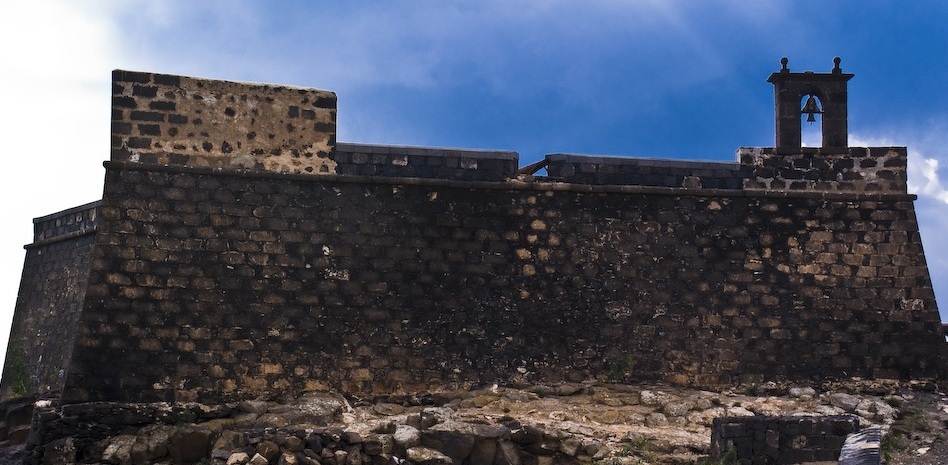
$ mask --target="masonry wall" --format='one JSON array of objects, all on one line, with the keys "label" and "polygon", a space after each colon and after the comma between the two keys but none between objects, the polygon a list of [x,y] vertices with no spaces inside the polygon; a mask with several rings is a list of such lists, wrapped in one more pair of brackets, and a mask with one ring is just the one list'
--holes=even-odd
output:
[{"label": "masonry wall", "polygon": [[498,183],[296,176],[109,163],[89,284],[64,393],[66,400],[197,400],[209,402],[331,388],[360,395],[418,390],[453,384],[460,386],[599,378],[617,381],[657,380],[702,386],[744,381],[838,377],[930,377],[942,374],[944,343],[909,194],[793,193],[537,183]]},{"label": "masonry wall", "polygon": [[5,399],[26,394],[47,394],[61,391],[75,335],[86,287],[97,219],[98,202],[34,219],[34,242],[26,246],[26,255],[3,373],[1,397]]}]

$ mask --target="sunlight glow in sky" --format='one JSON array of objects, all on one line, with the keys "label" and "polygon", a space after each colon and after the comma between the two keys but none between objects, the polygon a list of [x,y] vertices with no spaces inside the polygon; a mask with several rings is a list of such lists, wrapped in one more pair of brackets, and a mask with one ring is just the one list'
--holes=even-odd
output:
[{"label": "sunlight glow in sky", "polygon": [[948,3],[936,1],[687,1],[445,0],[313,2],[191,1],[48,1],[8,4],[0,21],[5,60],[0,61],[0,98],[5,103],[0,130],[5,153],[1,187],[5,200],[5,224],[0,237],[0,346],[5,347],[24,256],[23,245],[31,242],[31,219],[101,198],[102,162],[109,157],[110,71],[116,68],[233,80],[277,83],[334,90],[339,96],[339,141],[518,150],[523,166],[554,152],[733,161],[738,146],[773,146],[773,89],[766,79],[787,55],[791,70],[829,72],[834,55],[842,57],[842,71],[856,74],[849,87],[850,144],[908,146],[910,190],[919,195],[916,208],[943,320],[948,320],[948,133],[948,38],[944,24]]}]

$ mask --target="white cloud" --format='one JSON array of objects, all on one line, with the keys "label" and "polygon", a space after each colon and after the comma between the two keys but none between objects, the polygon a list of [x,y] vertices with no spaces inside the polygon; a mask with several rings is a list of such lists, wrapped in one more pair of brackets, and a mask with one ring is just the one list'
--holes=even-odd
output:
[{"label": "white cloud", "polygon": [[[926,148],[928,144],[922,143],[915,145],[907,143],[911,138],[906,136],[906,140],[899,143],[894,143],[892,138],[881,137],[871,138],[864,138],[860,136],[850,135],[850,146],[865,147],[907,146],[908,154],[907,167],[908,191],[917,195],[921,198],[929,198],[948,205],[948,189],[942,178],[948,179],[948,174],[942,168],[939,158],[922,153],[923,148],[919,148],[919,144]],[[948,157],[948,153],[942,156]]]},{"label": "white cloud", "polygon": [[[944,167],[948,162],[948,153],[931,151],[937,147],[948,147],[948,140],[944,140],[944,131],[906,131],[904,135],[867,138],[850,135],[850,146],[907,146],[908,152],[907,171],[909,192],[918,195],[918,199],[915,203],[915,210],[927,262],[942,320],[948,322],[948,253],[948,235],[944,234],[948,226],[948,179]],[[928,129],[937,129],[937,125]]]},{"label": "white cloud", "polygon": [[942,202],[948,205],[948,191],[942,183],[939,171],[939,160],[934,158],[927,158],[914,151],[909,153],[909,177],[910,181],[909,186],[910,191],[916,193],[921,196],[929,196]]},{"label": "white cloud", "polygon": [[108,2],[100,2],[96,8],[64,1],[10,2],[0,20],[0,39],[4,44],[4,59],[0,61],[0,101],[4,102],[4,111],[0,113],[0,137],[3,141],[3,169],[0,173],[0,194],[4,199],[4,228],[0,228],[0,346],[6,347],[25,252],[18,246],[32,241],[31,218],[101,198],[102,162],[109,157],[110,71],[115,61],[116,29],[107,16]]}]

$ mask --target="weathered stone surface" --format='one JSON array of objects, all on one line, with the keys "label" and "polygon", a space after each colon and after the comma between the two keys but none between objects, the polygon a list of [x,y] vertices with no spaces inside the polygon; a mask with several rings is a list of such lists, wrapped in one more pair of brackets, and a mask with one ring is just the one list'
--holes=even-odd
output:
[{"label": "weathered stone surface", "polygon": [[511,442],[502,440],[497,443],[495,461],[493,462],[497,465],[520,465],[521,462],[517,447]]},{"label": "weathered stone surface", "polygon": [[363,441],[362,435],[355,431],[344,431],[341,435],[341,439],[345,445],[350,445],[361,444]]},{"label": "weathered stone surface", "polygon": [[426,447],[418,446],[407,449],[406,453],[408,459],[420,465],[453,465],[455,462],[448,456],[435,450]]},{"label": "weathered stone surface", "polygon": [[[138,431],[138,439],[133,447],[136,462],[140,462],[147,461],[164,457],[169,454],[172,443],[172,439],[180,440],[174,434],[175,428],[164,425],[151,425],[145,427]],[[178,443],[174,447],[180,447]]]},{"label": "weathered stone surface", "polygon": [[291,452],[300,452],[305,448],[305,444],[304,440],[296,436],[288,436],[283,445],[285,448]]},{"label": "weathered stone surface", "polygon": [[421,432],[421,440],[422,446],[439,451],[452,459],[454,463],[461,463],[471,454],[475,441],[476,437],[465,434],[462,432],[451,430],[438,430],[430,429]]},{"label": "weathered stone surface", "polygon": [[417,428],[407,425],[398,425],[393,436],[394,442],[403,450],[418,446],[421,444],[421,433]]},{"label": "weathered stone surface", "polygon": [[76,461],[76,456],[77,452],[74,439],[70,437],[67,437],[50,442],[44,448],[42,465],[60,465],[72,463]]},{"label": "weathered stone surface", "polygon": [[580,451],[583,444],[581,439],[577,437],[569,437],[560,442],[559,447],[559,451],[569,456],[576,456]]},{"label": "weathered stone surface", "polygon": [[279,406],[269,410],[285,420],[287,424],[306,424],[319,425],[328,423],[334,420],[346,409],[348,405],[345,399],[337,394],[321,392],[305,393],[298,399],[293,402],[293,407]]},{"label": "weathered stone surface", "polygon": [[789,396],[793,398],[799,398],[808,399],[812,398],[816,395],[816,391],[810,387],[791,387],[789,390]]},{"label": "weathered stone surface", "polygon": [[840,408],[847,412],[855,412],[861,401],[861,399],[850,394],[844,393],[832,393],[829,397],[829,401],[830,405]]},{"label": "weathered stone surface", "polygon": [[296,455],[290,453],[284,452],[280,456],[278,463],[280,465],[297,465],[299,462]]},{"label": "weathered stone surface", "polygon": [[667,400],[667,395],[661,391],[643,390],[640,393],[640,402],[644,405],[658,405]]},{"label": "weathered stone surface", "polygon": [[696,407],[694,401],[669,401],[663,405],[662,411],[667,415],[674,417],[679,417],[687,415],[689,411]]},{"label": "weathered stone surface", "polygon": [[403,413],[405,409],[401,405],[390,403],[380,403],[374,405],[374,409],[376,413],[383,415],[397,415]]},{"label": "weathered stone surface", "polygon": [[654,412],[647,415],[645,419],[645,425],[651,427],[661,426],[668,423],[668,419],[663,413]]},{"label": "weathered stone surface", "polygon": [[471,452],[468,458],[468,463],[493,463],[496,455],[497,446],[499,439],[487,438],[481,438],[479,439],[475,439]]},{"label": "weathered stone surface", "polygon": [[232,450],[244,447],[246,444],[245,436],[239,432],[233,431],[225,431],[220,433],[220,434],[213,444],[213,449],[219,449]]},{"label": "weathered stone surface", "polygon": [[265,440],[256,445],[256,452],[268,460],[268,462],[276,462],[280,454],[280,449],[279,445],[274,442],[270,440]]},{"label": "weathered stone surface", "polygon": [[132,448],[137,439],[134,435],[119,435],[108,440],[105,448],[101,455],[104,462],[122,465],[128,465],[132,464]]},{"label": "weathered stone surface", "polygon": [[210,450],[212,434],[209,429],[197,427],[182,427],[175,428],[168,438],[167,448],[168,454],[175,463],[192,463],[206,457]]},{"label": "weathered stone surface", "polygon": [[268,403],[264,401],[252,400],[246,400],[238,403],[237,408],[241,411],[246,413],[261,414],[267,413],[269,408]]},{"label": "weathered stone surface", "polygon": [[226,461],[227,465],[244,465],[250,462],[250,456],[245,452],[233,452]]},{"label": "weathered stone surface", "polygon": [[392,435],[386,434],[372,434],[365,438],[362,444],[363,451],[368,455],[390,455],[393,450],[395,442]]}]

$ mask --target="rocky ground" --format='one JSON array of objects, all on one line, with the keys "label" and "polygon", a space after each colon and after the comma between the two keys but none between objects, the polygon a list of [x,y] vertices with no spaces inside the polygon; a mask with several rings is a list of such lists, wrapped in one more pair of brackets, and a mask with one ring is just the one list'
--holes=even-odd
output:
[{"label": "rocky ground", "polygon": [[[948,464],[948,398],[929,383],[874,382],[829,383],[818,387],[776,385],[748,386],[720,392],[704,391],[657,385],[622,385],[598,383],[537,386],[521,389],[498,387],[472,391],[462,391],[383,399],[348,399],[330,426],[367,435],[411,422],[411,416],[426,412],[434,417],[433,421],[501,425],[513,422],[534,427],[548,435],[569,438],[576,447],[568,451],[583,462],[624,465],[641,463],[664,464],[710,464],[708,454],[711,422],[715,417],[755,415],[826,415],[851,414],[859,416],[862,426],[881,425],[887,428],[884,453],[890,464]],[[281,419],[280,411],[293,411],[298,407],[274,406],[257,420],[276,426],[287,426],[291,420]]]},{"label": "rocky ground", "polygon": [[[444,405],[446,413],[458,421],[499,423],[511,418],[547,431],[562,432],[589,444],[600,446],[590,461],[605,464],[710,464],[708,453],[712,419],[723,416],[766,415],[858,415],[863,426],[883,425],[886,433],[882,451],[888,464],[948,464],[948,397],[930,383],[864,382],[854,381],[813,387],[776,385],[746,386],[721,392],[704,391],[657,385],[618,385],[597,383],[531,387],[526,389],[496,388],[470,392],[444,393],[430,400]],[[339,427],[368,431],[380,423],[399,420],[399,416],[421,407],[403,407],[421,401],[404,398],[401,403],[353,402],[351,410],[341,414]]]},{"label": "rocky ground", "polygon": [[886,436],[883,440],[883,451],[887,456],[887,463],[895,465],[941,465],[948,464],[948,398],[945,394],[936,392],[915,392],[904,395],[905,401],[899,405],[899,415],[889,426]]},{"label": "rocky ground", "polygon": [[[206,455],[194,462],[225,465],[314,463],[336,465],[375,462],[377,457],[397,456],[415,463],[448,464],[452,456],[468,463],[475,454],[490,454],[495,464],[538,463],[590,463],[604,465],[663,464],[690,465],[717,464],[708,457],[712,420],[717,417],[759,415],[857,415],[862,425],[884,425],[886,432],[882,450],[889,464],[948,464],[948,398],[931,383],[852,382],[806,386],[756,385],[715,392],[660,385],[623,385],[603,383],[567,384],[518,388],[500,387],[369,399],[347,398],[329,393],[313,393],[279,403],[251,401],[233,405],[229,415],[194,425],[157,425],[100,441],[90,450],[77,451],[79,457],[93,453],[101,463],[127,464],[179,462],[183,451],[175,449],[168,438],[195,438],[197,445],[205,440]],[[158,442],[164,456],[155,456],[156,437]],[[472,441],[451,442],[458,437],[476,438]]]}]

